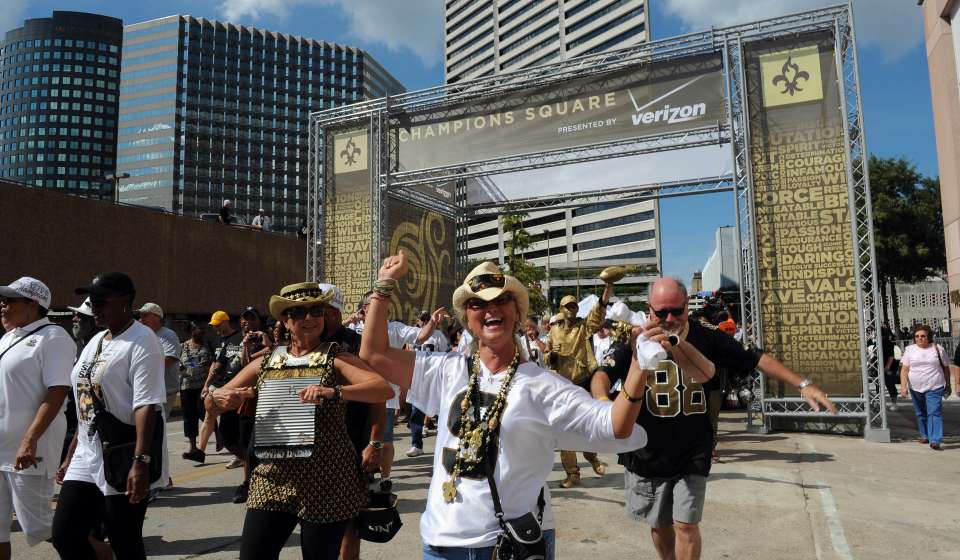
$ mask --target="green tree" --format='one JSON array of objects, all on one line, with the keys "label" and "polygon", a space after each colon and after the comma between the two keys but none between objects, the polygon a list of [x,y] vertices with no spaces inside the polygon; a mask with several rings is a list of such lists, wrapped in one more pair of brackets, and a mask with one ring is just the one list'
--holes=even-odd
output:
[{"label": "green tree", "polygon": [[[942,274],[946,269],[942,211],[938,178],[924,177],[912,163],[903,158],[880,158],[870,155],[869,166],[876,257],[880,288],[889,286],[893,312],[893,328],[899,331],[900,323],[895,282],[919,282],[932,275]],[[886,306],[883,307],[884,321],[889,323]]]},{"label": "green tree", "polygon": [[505,233],[505,246],[507,253],[505,260],[509,273],[518,279],[528,290],[530,302],[530,313],[534,315],[540,315],[547,310],[548,305],[540,289],[540,283],[545,279],[545,272],[543,268],[532,264],[523,258],[523,251],[528,248],[536,241],[535,237],[523,228],[523,221],[527,214],[507,212],[499,217]]}]

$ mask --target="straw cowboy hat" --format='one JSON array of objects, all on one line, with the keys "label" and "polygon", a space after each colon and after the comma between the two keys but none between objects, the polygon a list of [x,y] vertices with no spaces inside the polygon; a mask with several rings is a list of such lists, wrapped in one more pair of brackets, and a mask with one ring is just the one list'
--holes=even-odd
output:
[{"label": "straw cowboy hat", "polygon": [[271,296],[269,303],[269,310],[272,316],[278,320],[282,320],[282,315],[284,311],[292,307],[331,303],[334,295],[334,290],[323,291],[319,284],[314,282],[303,282],[285,286],[280,290],[280,294]]},{"label": "straw cowboy hat", "polygon": [[453,295],[453,308],[462,322],[465,315],[465,306],[467,301],[473,298],[477,298],[486,301],[492,301],[507,291],[512,294],[519,308],[518,324],[527,316],[529,308],[529,295],[527,289],[515,277],[505,274],[491,262],[484,262],[474,268],[466,277],[463,283],[455,291]]}]

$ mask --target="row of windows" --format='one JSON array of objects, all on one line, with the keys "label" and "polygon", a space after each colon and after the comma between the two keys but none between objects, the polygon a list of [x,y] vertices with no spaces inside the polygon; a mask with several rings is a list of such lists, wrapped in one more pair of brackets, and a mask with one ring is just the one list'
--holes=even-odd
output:
[{"label": "row of windows", "polygon": [[493,45],[493,41],[490,41],[470,54],[448,67],[448,73],[462,67],[471,61],[481,56],[489,54],[489,50]]},{"label": "row of windows", "polygon": [[468,75],[472,72],[494,61],[494,55],[490,55],[477,63],[462,71],[460,75]]},{"label": "row of windows", "polygon": [[580,37],[576,40],[572,41],[567,44],[567,49],[571,50],[590,41],[608,31],[624,23],[641,15],[643,12],[643,8],[636,8],[625,13],[613,19]]},{"label": "row of windows", "polygon": [[298,39],[293,37],[275,38],[271,33],[256,29],[246,28],[240,33],[234,28],[229,29],[224,28],[215,30],[209,25],[204,25],[202,31],[199,24],[194,23],[189,26],[188,34],[185,38],[185,42],[201,43],[236,47],[238,44],[241,49],[252,47],[260,52],[271,52],[301,54],[309,56],[323,56],[345,61],[355,62],[360,57],[360,51],[340,46],[308,39]]},{"label": "row of windows", "polygon": [[645,30],[645,23],[638,24],[639,25],[625,31],[604,42],[581,53],[579,56],[585,56],[606,51],[637,36]]},{"label": "row of windows", "polygon": [[140,138],[123,142],[119,142],[117,146],[118,150],[133,149],[164,144],[170,144],[174,143],[175,139],[173,136],[160,136],[162,137],[144,138]]},{"label": "row of windows", "polygon": [[178,58],[179,50],[174,49],[136,57],[124,58],[122,65],[124,69],[161,60],[175,60]]},{"label": "row of windows", "polygon": [[[58,110],[83,111],[100,113],[115,114],[116,110],[112,105],[106,106],[99,104],[72,102],[38,102],[34,101],[29,103],[11,103],[3,106],[0,110],[0,114],[9,114],[27,111],[35,114],[30,117],[36,116],[37,111]],[[104,101],[106,96],[100,93],[95,96],[99,101]],[[116,97],[111,94],[108,97]],[[24,116],[20,118],[25,118],[28,116]]]},{"label": "row of windows", "polygon": [[0,163],[7,164],[13,164],[31,162],[64,162],[79,163],[99,165],[113,165],[113,157],[103,157],[95,155],[72,153],[49,154],[39,153],[29,153],[9,156],[0,159]]},{"label": "row of windows", "polygon": [[95,151],[100,152],[111,150],[112,146],[96,142],[87,142],[59,140],[59,141],[30,140],[11,143],[0,145],[0,152],[13,151],[28,149],[51,150],[81,150],[85,152]]},{"label": "row of windows", "polygon": [[655,238],[655,230],[643,230],[643,231],[600,239],[582,242],[574,244],[574,250],[585,250],[611,246]]},{"label": "row of windows", "polygon": [[47,38],[21,41],[15,43],[11,43],[0,48],[0,56],[13,53],[26,48],[32,49],[44,47],[59,47],[63,46],[105,51],[112,53],[119,53],[119,46],[101,42],[87,41],[76,39]]},{"label": "row of windows", "polygon": [[172,77],[131,85],[121,85],[120,90],[121,94],[130,94],[157,89],[171,88],[176,87],[178,81],[176,77]]},{"label": "row of windows", "polygon": [[24,86],[53,84],[51,85],[81,85],[87,87],[96,87],[104,89],[108,86],[106,80],[98,80],[76,76],[56,76],[41,76],[32,78],[12,80],[7,82],[3,85],[3,89],[16,89]]},{"label": "row of windows", "polygon": [[36,51],[0,59],[0,66],[6,67],[23,62],[46,60],[54,59],[71,60],[93,62],[115,66],[118,64],[118,58],[114,56],[101,55],[87,52],[52,50],[46,50],[44,51]]},{"label": "row of windows", "polygon": [[128,113],[122,114],[118,117],[121,122],[126,121],[138,120],[146,118],[171,115],[172,116],[175,111],[175,107],[162,107],[164,108],[153,109]]},{"label": "row of windows", "polygon": [[[447,31],[448,35],[453,33],[456,30],[468,22],[477,15],[483,11],[489,8],[489,5],[482,5],[475,10],[471,13],[460,20],[448,28]],[[449,17],[446,21],[450,21],[453,17]]]},{"label": "row of windows", "polygon": [[171,173],[174,169],[174,165],[165,165],[161,166],[151,166],[135,168],[125,168],[123,171],[133,177],[136,176],[149,175],[165,173]]},{"label": "row of windows", "polygon": [[546,54],[531,61],[524,65],[529,68],[537,66],[551,61],[555,59],[559,54],[559,49],[554,49]]},{"label": "row of windows", "polygon": [[[0,176],[13,177],[27,177],[36,175],[71,176],[88,176],[97,177],[101,175],[103,169],[93,169],[82,167],[68,167],[64,166],[52,167],[41,166],[39,167],[23,167],[9,168],[5,170],[0,170]],[[91,182],[86,183],[94,188],[101,188],[102,181],[95,180]],[[65,180],[58,180],[57,188],[64,188]],[[74,180],[69,182],[76,185],[78,181]],[[38,182],[35,180],[30,182]]]},{"label": "row of windows", "polygon": [[516,55],[504,61],[502,65],[507,66],[515,62],[520,61],[526,57],[538,52],[553,47],[558,41],[558,36],[551,36]]},{"label": "row of windows", "polygon": [[504,17],[500,18],[498,24],[501,29],[505,27],[517,18],[542,5],[539,1],[535,0],[515,11]]},{"label": "row of windows", "polygon": [[151,180],[129,183],[124,183],[119,186],[119,191],[122,193],[150,189],[171,188],[173,184],[171,179],[158,179],[156,180]]},{"label": "row of windows", "polygon": [[74,189],[87,190],[92,189],[101,190],[105,190],[104,187],[109,186],[109,183],[105,183],[101,181],[71,180],[57,179],[59,180],[49,179],[45,180],[41,179],[33,179],[35,180],[25,182],[31,183],[37,187],[68,189]]},{"label": "row of windows", "polygon": [[159,25],[155,25],[134,30],[124,29],[123,38],[124,42],[143,36],[173,31],[180,29],[180,22],[177,20]]},{"label": "row of windows", "polygon": [[462,13],[467,9],[477,3],[480,0],[469,0],[459,8],[446,16],[448,21],[454,19]]},{"label": "row of windows", "polygon": [[[477,34],[474,38],[456,47],[456,49],[448,49],[446,57],[448,61],[454,55],[466,50],[480,42],[488,39],[490,35],[486,32]],[[474,29],[482,24],[489,22],[492,16],[489,16],[476,25],[471,27],[471,29],[460,35],[456,40],[459,40],[459,38],[465,36]]]},{"label": "row of windows", "polygon": [[564,18],[568,20],[574,16],[595,5],[598,3],[607,0],[584,0],[582,3],[576,6],[565,11]]},{"label": "row of windows", "polygon": [[500,55],[502,56],[519,48],[529,41],[549,30],[557,31],[557,23],[554,21],[549,21],[548,23],[538,28],[531,32],[526,34],[515,42],[505,47],[500,49]]},{"label": "row of windows", "polygon": [[73,114],[72,115],[66,114],[30,114],[19,117],[0,121],[0,125],[4,128],[20,126],[27,124],[48,123],[82,124],[87,125],[94,125],[100,127],[106,126],[112,128],[117,123],[112,119],[105,119],[98,117],[85,116]]},{"label": "row of windows", "polygon": [[134,126],[119,128],[118,132],[118,136],[121,137],[127,136],[174,129],[174,123],[170,121],[163,122],[145,123]]},{"label": "row of windows", "polygon": [[622,225],[630,225],[641,221],[652,220],[654,216],[654,211],[650,210],[641,213],[605,219],[601,221],[576,226],[572,229],[574,234],[584,233],[592,231],[596,231]]},{"label": "row of windows", "polygon": [[[494,14],[491,13],[460,33],[455,37],[449,39],[446,44],[448,48],[459,40],[480,28],[490,23]],[[478,40],[478,38],[483,36],[485,34],[481,34],[469,42],[456,48],[461,49],[467,48],[471,44]]]},{"label": "row of windows", "polygon": [[[572,34],[582,29],[586,26],[592,23],[601,17],[616,10],[630,2],[632,0],[616,0],[611,4],[590,15],[590,17],[586,18],[567,26],[565,30],[566,34]],[[642,14],[643,9],[642,5],[639,9]]]},{"label": "row of windows", "polygon": [[[45,89],[21,90],[0,96],[0,101],[7,102],[22,98],[27,99],[34,99],[40,97],[57,97],[85,99],[92,100],[99,97],[100,93],[91,90],[57,89]],[[117,84],[107,84],[114,86]]]},{"label": "row of windows", "polygon": [[[93,75],[106,76],[112,78],[118,78],[118,73],[115,69],[111,69],[87,65],[67,64],[62,65],[58,64],[38,64],[32,66],[32,70],[18,71],[22,68],[28,67],[20,67],[0,73],[0,78],[5,78],[21,74],[32,73],[41,73],[45,74],[54,73],[83,73]],[[22,84],[37,83],[42,78],[45,80],[48,76],[36,76],[31,78],[24,78],[13,81]]]},{"label": "row of windows", "polygon": [[[500,34],[501,41],[504,41],[510,37],[523,30],[529,25],[543,17],[548,15],[552,16],[557,11],[557,6],[553,5],[534,15],[512,28]],[[546,24],[542,26],[535,32],[526,34],[524,38],[529,38],[533,35],[542,31],[546,28],[557,24],[556,18],[551,17]]]},{"label": "row of windows", "polygon": [[38,136],[65,136],[77,138],[80,137],[112,140],[115,134],[111,131],[104,131],[97,129],[92,130],[87,128],[82,129],[76,128],[38,127],[40,128],[25,128],[0,131],[0,139],[9,139],[21,137]]},{"label": "row of windows", "polygon": [[132,52],[161,46],[174,45],[179,45],[179,35],[171,35],[160,38],[144,42],[131,45],[126,43],[124,45],[124,54],[125,56]]},{"label": "row of windows", "polygon": [[132,163],[142,161],[147,161],[159,159],[170,159],[174,157],[174,151],[170,150],[171,151],[157,152],[150,152],[117,157],[117,164],[123,164]]},{"label": "row of windows", "polygon": [[[164,102],[171,102],[175,100],[175,94],[171,92],[164,93],[133,98],[125,97],[121,97],[119,105],[121,109],[132,106]],[[176,82],[174,79],[172,86],[176,86]]]},{"label": "row of windows", "polygon": [[120,77],[122,82],[135,79],[169,73],[176,72],[179,66],[178,64],[169,64],[161,66],[152,67],[134,71],[121,71]]}]

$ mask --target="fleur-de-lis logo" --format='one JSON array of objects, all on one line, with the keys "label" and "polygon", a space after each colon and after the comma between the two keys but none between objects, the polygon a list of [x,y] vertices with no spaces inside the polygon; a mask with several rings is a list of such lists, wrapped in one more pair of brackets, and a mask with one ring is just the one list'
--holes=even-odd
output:
[{"label": "fleur-de-lis logo", "polygon": [[799,83],[800,80],[808,81],[810,77],[809,73],[800,69],[798,65],[792,61],[792,57],[788,57],[781,70],[783,72],[773,78],[772,83],[775,87],[782,82],[784,86],[784,90],[780,94],[788,94],[793,97],[797,92],[803,91]]},{"label": "fleur-de-lis logo", "polygon": [[357,163],[357,158],[361,153],[361,149],[354,143],[354,139],[350,138],[343,150],[339,154],[343,159],[345,165],[352,166]]}]

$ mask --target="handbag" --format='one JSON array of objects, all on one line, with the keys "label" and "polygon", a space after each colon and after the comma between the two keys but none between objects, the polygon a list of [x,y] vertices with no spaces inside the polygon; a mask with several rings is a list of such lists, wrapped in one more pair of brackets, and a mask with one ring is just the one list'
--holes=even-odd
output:
[{"label": "handbag", "polygon": [[951,388],[951,383],[949,374],[948,369],[944,363],[941,355],[939,346],[935,345],[935,349],[944,375],[945,381],[945,385],[943,393],[941,398],[946,398],[950,397],[952,393]]},{"label": "handbag", "polygon": [[[90,436],[96,434],[101,442],[105,481],[118,492],[126,492],[127,480],[134,461],[137,433],[135,425],[127,424],[108,411],[103,401],[91,389],[90,394],[94,412],[94,417],[88,432]],[[152,459],[148,466],[150,484],[161,478],[163,458],[164,422],[162,412],[155,408],[153,436],[149,448],[149,453]],[[92,362],[96,362],[102,350],[103,337],[101,337]]]}]

